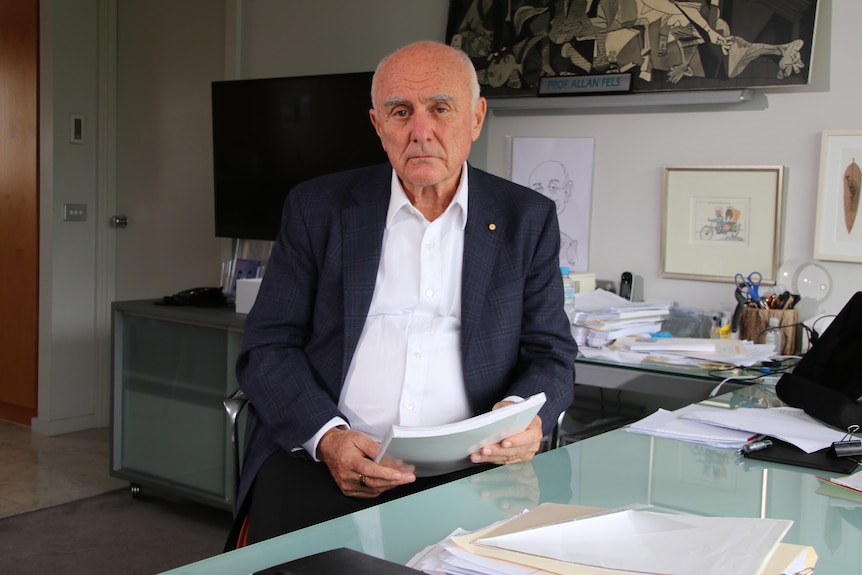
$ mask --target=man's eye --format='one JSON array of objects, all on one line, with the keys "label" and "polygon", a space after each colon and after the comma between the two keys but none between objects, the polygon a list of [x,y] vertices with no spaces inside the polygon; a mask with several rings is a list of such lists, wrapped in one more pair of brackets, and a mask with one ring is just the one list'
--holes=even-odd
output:
[{"label": "man's eye", "polygon": [[399,109],[394,111],[393,115],[400,118],[407,117],[408,113],[407,110],[401,109]]}]

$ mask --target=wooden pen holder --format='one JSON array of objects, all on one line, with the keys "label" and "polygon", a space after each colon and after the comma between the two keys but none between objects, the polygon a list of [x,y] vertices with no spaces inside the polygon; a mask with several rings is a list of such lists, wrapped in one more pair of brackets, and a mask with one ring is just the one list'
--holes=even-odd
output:
[{"label": "wooden pen holder", "polygon": [[797,338],[798,310],[793,309],[789,310],[749,308],[744,308],[741,313],[739,329],[741,340],[750,340],[755,343],[762,344],[769,328],[768,322],[771,317],[780,317],[781,345],[780,355],[792,355],[797,353]]}]

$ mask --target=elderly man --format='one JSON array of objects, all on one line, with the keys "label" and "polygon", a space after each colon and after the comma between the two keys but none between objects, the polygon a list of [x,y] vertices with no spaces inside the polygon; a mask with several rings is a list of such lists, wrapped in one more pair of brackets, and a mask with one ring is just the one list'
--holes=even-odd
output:
[{"label": "elderly man", "polygon": [[[491,465],[530,461],[561,411],[572,402],[575,347],[563,309],[563,294],[558,265],[559,231],[554,204],[539,194],[470,167],[466,161],[473,141],[480,135],[487,107],[469,59],[461,52],[438,42],[421,42],[404,47],[381,61],[373,78],[371,119],[390,163],[331,175],[300,184],[287,197],[279,235],[255,305],[247,319],[243,347],[237,368],[240,385],[252,402],[246,432],[246,455],[238,497],[239,543],[258,541],[420,490]],[[434,425],[458,421],[522,399],[543,391],[549,400],[526,430],[472,454],[461,473],[417,479],[409,467],[395,468],[373,462],[389,425]]]}]

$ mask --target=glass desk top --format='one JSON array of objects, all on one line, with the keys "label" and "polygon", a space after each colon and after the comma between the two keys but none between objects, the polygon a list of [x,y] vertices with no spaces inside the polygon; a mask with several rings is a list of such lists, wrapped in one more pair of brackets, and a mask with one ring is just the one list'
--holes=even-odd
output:
[{"label": "glass desk top", "polygon": [[[660,510],[709,516],[762,517],[789,519],[795,522],[783,541],[813,546],[819,556],[816,575],[848,575],[862,572],[862,504],[820,494],[818,476],[833,477],[825,472],[743,459],[736,452],[615,430],[538,455],[532,462],[501,467],[328,522],[166,572],[172,574],[243,575],[299,557],[337,547],[348,547],[404,564],[426,546],[436,544],[457,528],[475,530],[547,501],[612,508],[638,503],[649,504]],[[716,406],[771,406],[780,403],[769,386],[752,386],[709,401]]]}]

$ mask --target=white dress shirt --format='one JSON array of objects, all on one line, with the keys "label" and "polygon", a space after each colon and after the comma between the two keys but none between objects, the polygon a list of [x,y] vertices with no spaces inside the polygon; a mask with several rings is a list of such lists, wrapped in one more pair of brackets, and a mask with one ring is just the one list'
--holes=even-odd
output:
[{"label": "white dress shirt", "polygon": [[[351,428],[364,432],[376,441],[381,441],[390,424],[410,426],[443,424],[463,420],[471,415],[463,379],[460,349],[461,305],[461,278],[465,227],[467,219],[467,170],[465,165],[460,183],[452,202],[441,216],[430,223],[409,201],[394,171],[388,212],[375,288],[368,315],[341,393],[339,408],[348,418]],[[302,447],[316,459],[316,444],[326,431],[345,422],[335,417]]]}]

